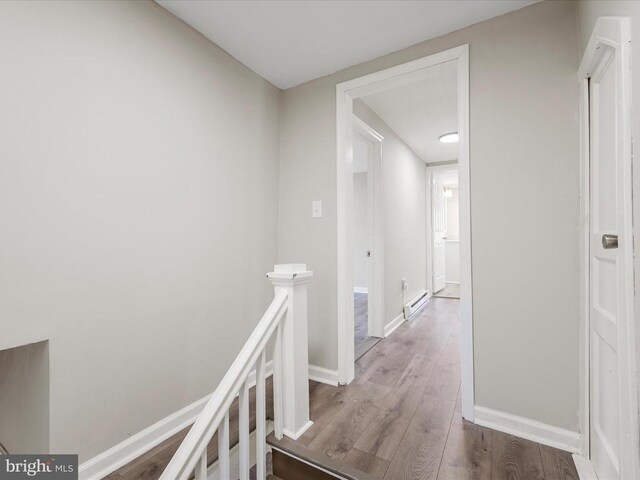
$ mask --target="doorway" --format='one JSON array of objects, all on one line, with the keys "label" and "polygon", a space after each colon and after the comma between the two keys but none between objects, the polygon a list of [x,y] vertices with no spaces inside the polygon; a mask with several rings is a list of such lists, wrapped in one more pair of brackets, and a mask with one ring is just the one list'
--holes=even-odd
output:
[{"label": "doorway", "polygon": [[[474,421],[472,289],[471,280],[471,243],[469,173],[469,144],[468,140],[469,122],[469,71],[468,44],[442,52],[342,83],[337,85],[336,109],[337,113],[337,244],[338,255],[337,272],[338,330],[338,375],[340,383],[350,383],[355,376],[354,357],[353,248],[353,116],[354,100],[379,92],[419,81],[430,74],[430,68],[453,61],[456,65],[457,109],[458,136],[457,155],[459,170],[460,224],[460,343],[462,379],[461,396],[463,418]],[[384,319],[384,323],[389,322],[389,331],[401,324],[402,317]],[[412,286],[398,281],[403,290]],[[422,221],[416,217],[415,222]]]},{"label": "doorway", "polygon": [[354,314],[354,361],[358,360],[378,342],[382,336],[382,328],[378,325],[382,315],[377,306],[381,304],[382,293],[380,280],[376,274],[376,269],[373,259],[384,256],[381,245],[376,246],[377,233],[375,228],[381,217],[375,202],[380,196],[376,175],[380,173],[383,136],[355,116],[353,122],[353,205],[353,292]]},{"label": "doorway", "polygon": [[430,218],[427,222],[427,227],[430,245],[428,268],[434,297],[460,299],[460,243],[458,166],[456,161],[451,164],[428,167],[427,182],[427,194],[430,207]]},{"label": "doorway", "polygon": [[596,476],[609,479],[636,478],[640,475],[638,449],[637,383],[635,374],[636,350],[635,342],[632,198],[632,158],[630,82],[630,20],[622,17],[603,17],[598,20],[584,55],[579,72],[581,84],[581,138],[582,198],[581,217],[587,220],[582,225],[582,294],[584,306],[581,429],[584,435],[583,454],[589,457]]}]

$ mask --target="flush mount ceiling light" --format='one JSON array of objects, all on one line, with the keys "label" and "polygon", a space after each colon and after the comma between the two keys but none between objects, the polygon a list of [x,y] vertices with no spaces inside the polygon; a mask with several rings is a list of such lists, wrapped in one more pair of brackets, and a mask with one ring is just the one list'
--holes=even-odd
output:
[{"label": "flush mount ceiling light", "polygon": [[458,132],[450,132],[452,133],[447,133],[442,135],[439,137],[439,141],[443,143],[453,143],[458,142],[459,138],[459,136]]}]

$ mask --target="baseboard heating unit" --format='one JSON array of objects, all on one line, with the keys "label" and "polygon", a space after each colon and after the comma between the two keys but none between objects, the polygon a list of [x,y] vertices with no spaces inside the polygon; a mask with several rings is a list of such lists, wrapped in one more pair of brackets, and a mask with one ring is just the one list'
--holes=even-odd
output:
[{"label": "baseboard heating unit", "polygon": [[410,301],[404,305],[404,316],[407,321],[419,308],[421,308],[428,300],[428,292],[429,291],[425,290],[419,294]]}]

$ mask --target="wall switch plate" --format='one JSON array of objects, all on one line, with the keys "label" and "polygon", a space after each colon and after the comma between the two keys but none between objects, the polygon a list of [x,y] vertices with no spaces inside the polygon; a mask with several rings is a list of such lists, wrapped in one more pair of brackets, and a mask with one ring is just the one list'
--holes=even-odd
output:
[{"label": "wall switch plate", "polygon": [[408,284],[406,280],[406,279],[403,278],[402,281],[402,289],[403,291],[407,291],[408,289]]},{"label": "wall switch plate", "polygon": [[312,201],[312,218],[321,218],[322,216],[322,201],[318,200],[314,201]]}]

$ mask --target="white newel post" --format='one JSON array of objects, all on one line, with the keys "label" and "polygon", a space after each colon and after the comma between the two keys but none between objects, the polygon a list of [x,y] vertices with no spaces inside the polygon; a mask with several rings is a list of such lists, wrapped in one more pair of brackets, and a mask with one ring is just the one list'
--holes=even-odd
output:
[{"label": "white newel post", "polygon": [[309,418],[309,388],[307,304],[307,285],[313,275],[312,271],[307,271],[306,264],[283,264],[274,266],[274,271],[267,275],[274,286],[276,294],[283,290],[287,292],[287,309],[282,325],[282,354],[281,359],[282,367],[281,384],[283,417],[282,432],[288,437],[295,440],[301,436],[312,424]]}]

